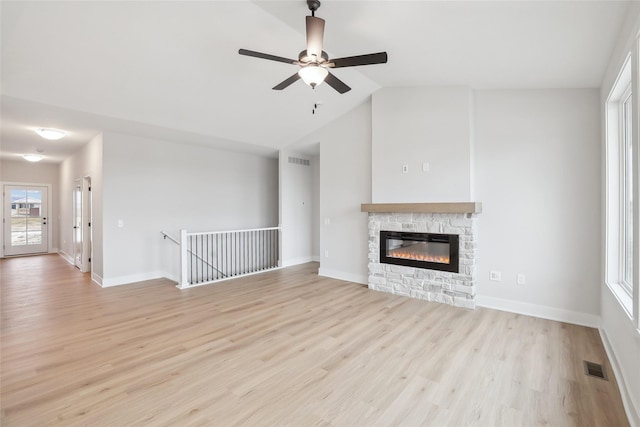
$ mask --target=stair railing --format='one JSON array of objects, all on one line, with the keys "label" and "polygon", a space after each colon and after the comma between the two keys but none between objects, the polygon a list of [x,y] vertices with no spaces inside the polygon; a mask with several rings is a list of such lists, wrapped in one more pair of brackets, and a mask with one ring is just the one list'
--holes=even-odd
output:
[{"label": "stair railing", "polygon": [[161,230],[164,239],[168,239],[180,246],[180,279],[177,287],[181,289],[213,283],[231,278],[235,278],[280,268],[279,250],[280,240],[280,226],[254,229],[208,232],[189,232],[180,229],[180,240]]}]

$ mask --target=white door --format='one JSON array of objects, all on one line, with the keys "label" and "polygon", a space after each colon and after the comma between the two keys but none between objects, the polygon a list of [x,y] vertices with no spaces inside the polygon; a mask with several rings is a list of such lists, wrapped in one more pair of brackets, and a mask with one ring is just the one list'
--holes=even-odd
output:
[{"label": "white door", "polygon": [[48,188],[43,186],[26,186],[4,185],[4,245],[5,255],[17,255],[43,253],[48,252],[48,212],[47,208]]},{"label": "white door", "polygon": [[82,256],[83,252],[83,238],[82,215],[83,204],[82,189],[81,185],[78,182],[75,186],[73,194],[73,235],[74,263],[81,271],[83,268],[83,260]]},{"label": "white door", "polygon": [[91,177],[88,176],[84,178],[83,184],[82,215],[82,255],[82,263],[81,272],[88,272],[92,270],[91,266],[92,248],[92,231],[91,227],[92,221],[92,204],[91,181]]}]

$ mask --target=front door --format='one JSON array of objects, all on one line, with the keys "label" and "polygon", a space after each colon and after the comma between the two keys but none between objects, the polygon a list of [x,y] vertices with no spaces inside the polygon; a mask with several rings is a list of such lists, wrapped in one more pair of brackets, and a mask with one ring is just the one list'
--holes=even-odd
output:
[{"label": "front door", "polygon": [[5,255],[20,255],[48,252],[48,212],[47,208],[48,188],[43,186],[26,186],[4,185],[4,217],[5,221],[4,236],[4,249]]}]

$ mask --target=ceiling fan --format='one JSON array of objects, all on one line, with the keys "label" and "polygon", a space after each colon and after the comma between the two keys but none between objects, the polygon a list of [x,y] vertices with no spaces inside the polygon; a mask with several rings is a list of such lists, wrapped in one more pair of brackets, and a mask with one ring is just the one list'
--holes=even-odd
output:
[{"label": "ceiling fan", "polygon": [[239,50],[238,54],[296,65],[300,67],[299,71],[273,88],[275,90],[282,90],[301,79],[313,88],[325,81],[330,86],[341,94],[348,92],[350,88],[327,69],[387,63],[387,52],[382,52],[341,58],[329,59],[327,53],[323,50],[323,40],[325,20],[314,16],[315,12],[320,6],[320,0],[307,0],[307,5],[313,15],[306,17],[306,30],[307,48],[300,53],[297,60],[282,57],[244,49]]}]

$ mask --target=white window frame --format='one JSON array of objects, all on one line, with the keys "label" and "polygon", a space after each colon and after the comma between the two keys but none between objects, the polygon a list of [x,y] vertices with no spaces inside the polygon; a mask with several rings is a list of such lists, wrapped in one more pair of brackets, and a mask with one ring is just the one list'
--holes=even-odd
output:
[{"label": "white window frame", "polygon": [[632,143],[632,124],[633,100],[631,82],[629,82],[620,99],[618,108],[619,122],[619,145],[620,197],[619,201],[620,221],[620,266],[619,280],[622,288],[631,298],[633,295],[633,246],[634,242],[633,215],[633,169],[632,158],[633,154]]},{"label": "white window frame", "polygon": [[[632,91],[632,77],[631,54],[626,59],[605,104],[606,150],[605,229],[605,281],[630,318],[633,318],[633,283],[629,284],[624,279],[624,269],[628,266],[628,262],[623,259],[627,251],[624,245],[627,220],[624,210],[625,190],[624,183],[627,178],[623,173],[627,168],[623,162],[628,157],[623,155],[624,143],[624,131],[623,126],[626,122],[623,116],[625,101],[629,95],[634,99]],[[633,192],[638,190],[632,187]],[[635,218],[631,218],[632,224]],[[633,258],[629,261],[633,264]]]}]

